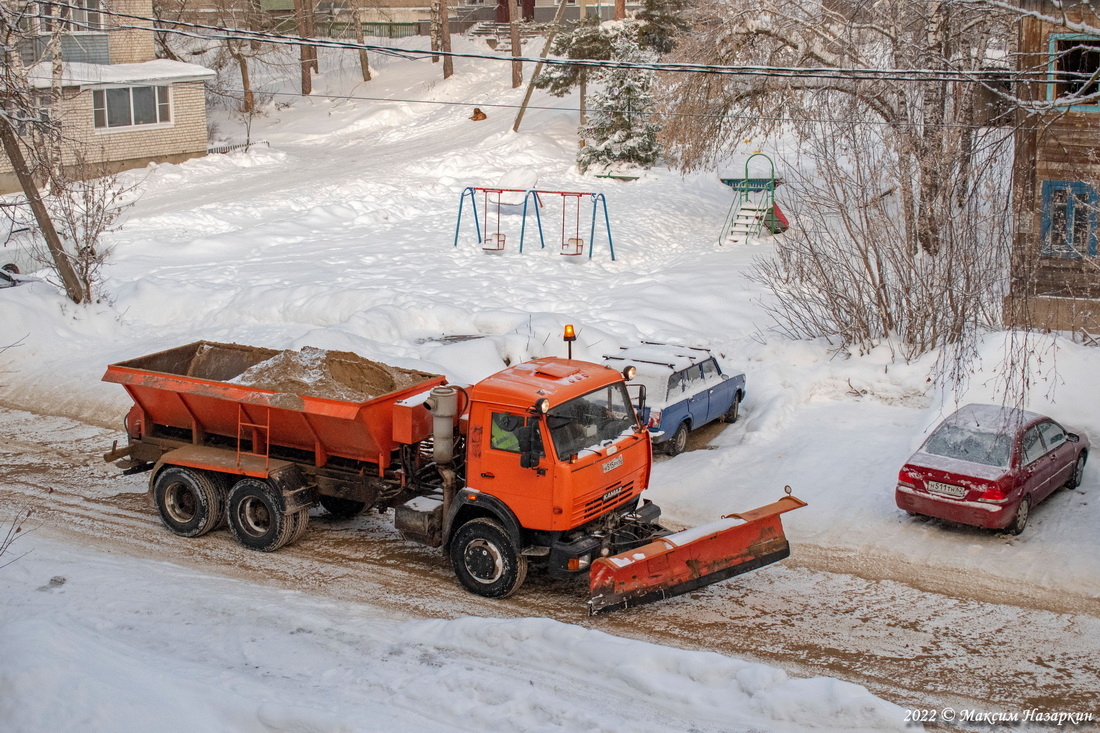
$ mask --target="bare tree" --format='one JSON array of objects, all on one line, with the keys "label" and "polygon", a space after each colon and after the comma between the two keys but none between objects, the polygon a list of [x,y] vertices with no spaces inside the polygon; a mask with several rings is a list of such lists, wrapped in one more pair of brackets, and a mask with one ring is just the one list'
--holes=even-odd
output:
[{"label": "bare tree", "polygon": [[14,543],[28,533],[27,525],[33,514],[33,510],[28,507],[22,507],[17,510],[15,515],[8,523],[3,535],[0,535],[0,570],[28,554],[24,553],[16,557],[11,557],[9,553]]},{"label": "bare tree", "polygon": [[[14,5],[0,2],[0,47],[3,51],[4,62],[0,75],[0,141],[34,215],[67,295],[75,303],[80,303],[83,291],[67,257],[45,205],[36,180],[48,176],[52,168],[48,154],[48,143],[60,135],[59,124],[49,116],[47,107],[57,93],[53,90],[41,90],[31,82],[23,62],[22,50],[34,40],[29,30],[37,21],[37,6],[32,3]],[[59,26],[51,43],[54,78],[59,76],[60,69]],[[31,144],[25,148],[20,142],[20,137]],[[32,153],[36,158],[28,161],[26,153]]]},{"label": "bare tree", "polygon": [[511,52],[514,59],[511,64],[512,84],[512,88],[518,88],[522,83],[522,63],[518,59],[522,54],[522,44],[520,31],[516,16],[516,4],[515,0],[506,0],[507,16],[509,27]]},{"label": "bare tree", "polygon": [[116,229],[122,215],[135,201],[137,185],[124,185],[118,175],[112,174],[106,165],[89,163],[78,151],[76,162],[57,171],[51,179],[53,191],[47,202],[51,215],[66,246],[68,257],[82,290],[82,302],[101,302],[106,295],[102,290],[102,268],[114,249],[103,242],[103,235]]},{"label": "bare tree", "polygon": [[[804,3],[794,0],[764,0],[744,9],[718,1],[701,5],[693,33],[683,36],[674,57],[712,63],[822,69],[817,73],[729,77],[695,75],[672,84],[664,142],[687,170],[724,158],[730,142],[749,136],[797,130],[801,147],[785,173],[793,182],[787,198],[799,202],[796,224],[773,260],[762,263],[756,273],[778,296],[772,313],[783,330],[794,336],[838,336],[845,345],[865,349],[897,337],[902,357],[907,358],[950,344],[966,352],[978,332],[998,322],[1000,297],[1004,294],[1008,253],[1010,129],[979,125],[978,110],[991,58],[1006,56],[1012,39],[1007,15],[953,0]],[[894,76],[854,75],[848,69],[896,69]]]},{"label": "bare tree", "polygon": [[358,53],[362,77],[363,81],[370,81],[372,77],[369,62],[367,51],[364,47],[365,43],[362,20],[362,8],[360,2],[356,0],[353,5],[352,10],[352,21],[355,41],[360,47]]}]

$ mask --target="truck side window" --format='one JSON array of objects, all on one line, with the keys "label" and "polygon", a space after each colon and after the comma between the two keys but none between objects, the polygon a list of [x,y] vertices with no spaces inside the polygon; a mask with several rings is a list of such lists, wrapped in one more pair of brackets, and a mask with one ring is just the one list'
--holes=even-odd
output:
[{"label": "truck side window", "polygon": [[517,431],[524,426],[524,420],[521,416],[505,413],[493,412],[492,417],[492,425],[490,446],[494,449],[515,453],[520,453],[520,445]]}]

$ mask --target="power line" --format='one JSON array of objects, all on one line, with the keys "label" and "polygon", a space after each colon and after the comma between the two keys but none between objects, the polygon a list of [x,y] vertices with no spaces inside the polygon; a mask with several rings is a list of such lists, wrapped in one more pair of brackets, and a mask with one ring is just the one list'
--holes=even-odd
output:
[{"label": "power line", "polygon": [[[364,44],[338,39],[308,38],[285,34],[226,27],[178,20],[170,20],[100,9],[98,14],[155,24],[172,24],[173,28],[151,28],[147,25],[118,25],[121,29],[156,31],[204,40],[222,40],[259,41],[273,44],[367,51],[408,60],[436,57],[532,63],[554,66],[577,66],[589,68],[618,69],[678,73],[698,73],[731,76],[758,76],[855,81],[960,82],[985,84],[998,81],[1003,71],[944,69],[886,69],[843,67],[801,67],[758,65],[725,65],[658,62],[644,63],[605,60],[552,58],[431,50],[406,49],[376,44]],[[85,11],[82,7],[54,0],[44,0],[40,4],[64,9]],[[1047,78],[1044,70],[1013,72],[1017,76]],[[67,19],[63,22],[94,30],[85,22]],[[209,31],[215,35],[206,35],[194,31]]]}]

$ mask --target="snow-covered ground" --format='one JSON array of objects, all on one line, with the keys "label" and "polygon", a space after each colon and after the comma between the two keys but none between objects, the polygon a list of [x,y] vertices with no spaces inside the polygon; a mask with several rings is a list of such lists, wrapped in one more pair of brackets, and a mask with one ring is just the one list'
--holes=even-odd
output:
[{"label": "snow-covered ground", "polygon": [[826,678],[796,679],[775,668],[710,653],[675,650],[541,618],[407,621],[360,604],[345,603],[202,574],[172,565],[97,553],[36,539],[34,551],[0,573],[4,603],[0,605],[0,718],[9,732],[74,731],[233,731],[237,733],[284,731],[596,731],[701,731],[903,730],[904,711],[852,684]]},{"label": "snow-covered ground", "polygon": [[[993,334],[983,346],[984,362],[966,394],[944,393],[927,380],[932,362],[892,363],[887,350],[849,358],[821,342],[793,342],[770,333],[758,301],[768,295],[745,277],[753,258],[770,253],[769,241],[733,248],[715,244],[732,195],[717,177],[771,142],[757,139],[731,151],[728,169],[688,175],[657,168],[631,183],[581,176],[574,168],[576,117],[566,101],[539,94],[518,135],[511,132],[514,111],[489,104],[518,104],[524,91],[510,89],[508,66],[460,59],[448,82],[432,64],[377,58],[374,82],[356,82],[354,58],[325,51],[313,98],[286,98],[254,123],[252,134],[268,146],[125,174],[144,192],[110,241],[116,250],[106,273],[111,303],[75,309],[46,283],[0,291],[0,344],[19,344],[4,353],[0,402],[21,408],[115,426],[129,405],[123,390],[99,381],[106,364],[201,339],[283,348],[316,347],[354,351],[370,358],[472,382],[518,360],[566,352],[560,336],[566,322],[578,327],[574,356],[593,360],[642,339],[710,346],[748,378],[743,417],[704,449],[657,462],[650,495],[673,521],[690,526],[778,498],[785,483],[811,505],[785,518],[796,561],[801,547],[845,567],[866,557],[917,587],[946,575],[1013,587],[1021,597],[1100,598],[1100,469],[1089,466],[1081,491],[1060,492],[1038,507],[1024,536],[1014,538],[906,517],[892,502],[897,470],[932,425],[957,402],[992,400],[1003,339]],[[257,589],[168,567],[41,543],[34,553],[2,571],[0,714],[18,716],[25,729],[86,727],[111,730],[119,720],[151,721],[171,689],[178,729],[288,729],[410,730],[459,721],[470,728],[615,729],[630,700],[646,702],[629,713],[643,731],[680,716],[698,729],[768,729],[898,727],[901,717],[858,689],[827,680],[789,681],[779,672],[712,655],[671,651],[542,620],[408,623],[358,608]],[[530,217],[522,255],[517,250],[521,217],[501,215],[509,246],[501,256],[482,253],[467,209],[454,247],[460,193],[467,186],[490,186],[519,169],[535,170],[540,190],[603,191],[608,201],[616,260],[598,226],[593,259],[560,257],[562,205],[548,196],[543,218],[548,246],[540,250]],[[1029,404],[1100,440],[1098,350],[1061,342]],[[21,712],[14,701],[43,690],[58,700],[74,686],[88,704]],[[220,639],[196,638],[186,627],[189,615],[218,617]],[[151,628],[158,602],[180,603],[169,628]],[[35,592],[45,574],[68,577],[66,584]],[[475,104],[490,113],[483,123],[466,119]],[[509,659],[541,660],[536,668],[506,664]]]}]

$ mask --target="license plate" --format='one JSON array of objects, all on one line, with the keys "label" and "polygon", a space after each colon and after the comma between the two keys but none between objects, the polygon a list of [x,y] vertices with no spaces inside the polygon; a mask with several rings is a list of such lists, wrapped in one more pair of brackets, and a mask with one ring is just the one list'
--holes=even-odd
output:
[{"label": "license plate", "polygon": [[622,466],[624,461],[623,457],[621,455],[609,461],[608,461],[603,465],[602,469],[604,473],[608,472],[620,466]]},{"label": "license plate", "polygon": [[968,490],[963,487],[934,481],[927,481],[926,484],[928,490],[935,493],[942,494],[958,498],[965,496]]}]

